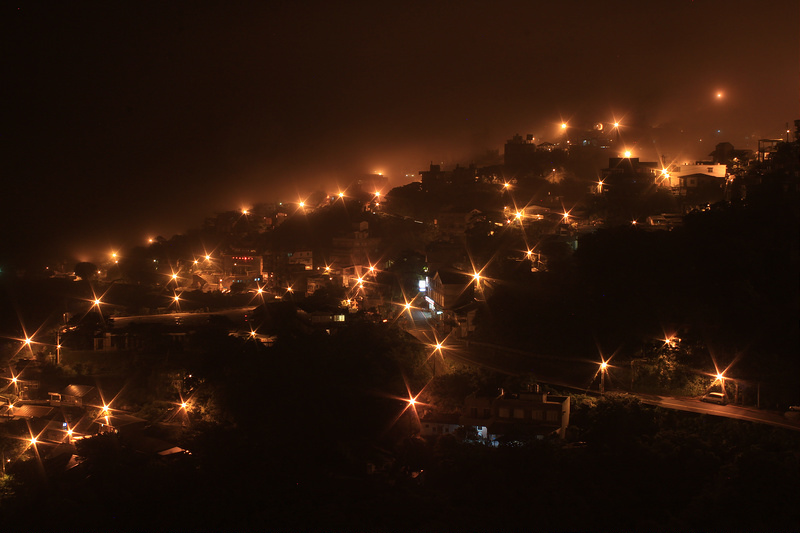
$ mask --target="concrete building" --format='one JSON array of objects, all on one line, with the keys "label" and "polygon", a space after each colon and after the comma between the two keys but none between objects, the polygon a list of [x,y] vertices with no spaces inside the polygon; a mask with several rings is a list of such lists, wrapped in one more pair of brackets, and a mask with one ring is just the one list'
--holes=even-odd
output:
[{"label": "concrete building", "polygon": [[570,397],[537,392],[523,392],[515,394],[509,394],[502,391],[495,397],[472,395],[466,398],[460,421],[462,425],[474,427],[480,437],[487,440],[493,441],[502,436],[511,437],[517,435],[541,439],[553,435],[564,438],[569,424],[570,408]]}]

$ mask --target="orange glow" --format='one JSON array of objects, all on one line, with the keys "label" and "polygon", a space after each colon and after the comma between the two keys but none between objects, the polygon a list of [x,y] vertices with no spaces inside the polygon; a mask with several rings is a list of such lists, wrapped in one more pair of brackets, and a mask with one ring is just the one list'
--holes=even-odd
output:
[{"label": "orange glow", "polygon": [[562,123],[561,125],[561,129],[563,130],[567,128],[567,124],[566,123]]},{"label": "orange glow", "polygon": [[211,256],[207,254],[206,256],[205,254],[205,257],[206,261],[210,261],[211,260]]},{"label": "orange glow", "polygon": [[632,154],[633,153],[629,150],[626,150],[624,153],[624,157],[626,158],[630,158]]},{"label": "orange glow", "polygon": [[608,363],[604,361],[602,363],[601,361],[600,367],[601,371],[606,371],[607,367],[608,367]]}]

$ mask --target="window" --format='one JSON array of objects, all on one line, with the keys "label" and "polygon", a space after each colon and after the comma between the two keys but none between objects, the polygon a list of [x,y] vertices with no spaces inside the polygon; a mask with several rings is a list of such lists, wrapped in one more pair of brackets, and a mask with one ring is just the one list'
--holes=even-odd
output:
[{"label": "window", "polygon": [[499,417],[504,418],[510,418],[510,412],[509,408],[506,408],[503,407],[499,408]]},{"label": "window", "polygon": [[515,408],[513,411],[513,417],[519,419],[525,418],[524,417],[524,410],[520,408]]}]

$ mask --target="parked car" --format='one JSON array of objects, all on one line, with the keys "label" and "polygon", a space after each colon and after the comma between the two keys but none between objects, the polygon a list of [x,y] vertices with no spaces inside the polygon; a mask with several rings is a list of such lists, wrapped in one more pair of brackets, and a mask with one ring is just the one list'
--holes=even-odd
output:
[{"label": "parked car", "polygon": [[704,395],[701,399],[701,401],[711,403],[722,405],[727,405],[727,400],[724,394],[720,392],[711,392]]}]

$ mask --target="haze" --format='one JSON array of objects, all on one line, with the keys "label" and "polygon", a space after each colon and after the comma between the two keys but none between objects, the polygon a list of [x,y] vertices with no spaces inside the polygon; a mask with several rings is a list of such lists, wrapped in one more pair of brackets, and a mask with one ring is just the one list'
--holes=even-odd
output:
[{"label": "haze", "polygon": [[717,142],[728,141],[738,148],[755,148],[758,139],[785,135],[785,124],[798,117],[798,2],[782,0],[762,3],[721,1],[619,2],[419,2],[390,5],[362,2],[196,4],[182,3],[46,5],[23,2],[7,12],[10,67],[2,204],[3,260],[20,263],[59,254],[66,259],[97,250],[143,243],[147,236],[168,236],[201,224],[205,216],[262,201],[295,198],[319,188],[333,190],[363,173],[382,171],[393,186],[404,184],[431,162],[453,165],[474,162],[488,149],[499,150],[515,132],[552,140],[562,119],[576,125],[617,119],[643,140],[641,158],[651,160],[661,155],[689,160],[706,157]]}]

